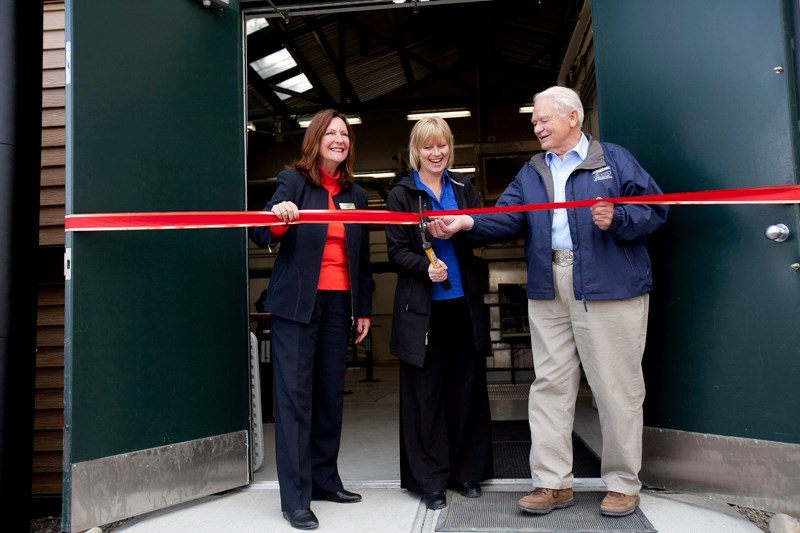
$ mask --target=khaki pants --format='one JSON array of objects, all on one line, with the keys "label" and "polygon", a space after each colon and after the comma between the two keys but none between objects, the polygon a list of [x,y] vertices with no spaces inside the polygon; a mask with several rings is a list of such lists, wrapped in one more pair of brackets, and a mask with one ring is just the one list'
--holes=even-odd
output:
[{"label": "khaki pants", "polygon": [[631,495],[638,494],[642,485],[637,476],[641,468],[643,416],[645,389],[641,364],[646,338],[649,295],[629,299],[585,302],[575,300],[572,282],[572,266],[563,267],[553,264],[553,272],[556,283],[556,297],[553,301],[528,300],[528,310],[535,375],[529,397],[529,420],[532,438],[530,463],[534,487],[560,489],[572,487],[572,433],[582,365],[597,406],[603,441],[601,461],[601,476],[608,490]]}]

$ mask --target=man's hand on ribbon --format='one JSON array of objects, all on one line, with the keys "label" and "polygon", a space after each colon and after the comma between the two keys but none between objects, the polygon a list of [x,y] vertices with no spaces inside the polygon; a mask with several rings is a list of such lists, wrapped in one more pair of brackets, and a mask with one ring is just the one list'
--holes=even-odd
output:
[{"label": "man's hand on ribbon", "polygon": [[453,234],[463,230],[469,230],[473,227],[474,221],[469,215],[451,215],[439,216],[431,215],[427,228],[431,235],[440,239],[449,239]]},{"label": "man's hand on ribbon", "polygon": [[593,221],[598,228],[605,231],[610,227],[614,214],[614,204],[607,201],[599,201],[590,207],[592,218]]}]

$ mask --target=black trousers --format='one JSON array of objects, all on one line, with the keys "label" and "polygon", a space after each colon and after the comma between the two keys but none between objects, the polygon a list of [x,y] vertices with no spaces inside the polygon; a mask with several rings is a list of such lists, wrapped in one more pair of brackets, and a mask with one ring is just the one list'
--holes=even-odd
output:
[{"label": "black trousers", "polygon": [[400,379],[400,456],[401,486],[413,492],[421,493],[446,489],[449,483],[468,481],[480,482],[493,477],[493,459],[491,443],[491,419],[486,380],[486,354],[478,352],[475,346],[472,320],[465,298],[432,302],[427,351],[422,368],[401,362]]},{"label": "black trousers", "polygon": [[310,325],[272,315],[271,334],[276,400],[275,432],[276,460],[282,511],[291,511],[310,508],[312,493],[338,492],[343,488],[337,465],[341,436],[347,348],[351,329],[351,304],[349,291],[318,291]]}]

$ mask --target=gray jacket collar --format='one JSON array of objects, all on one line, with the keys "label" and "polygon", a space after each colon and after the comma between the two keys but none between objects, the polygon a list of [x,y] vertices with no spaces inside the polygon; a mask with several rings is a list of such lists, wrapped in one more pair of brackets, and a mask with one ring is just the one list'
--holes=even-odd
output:
[{"label": "gray jacket collar", "polygon": [[[601,144],[590,135],[584,132],[589,142],[586,158],[576,167],[575,171],[585,169],[594,170],[602,167],[606,165]],[[532,156],[530,163],[534,168],[542,177],[547,191],[549,202],[554,202],[554,185],[551,171],[547,165],[545,156],[546,152],[542,151]]]}]

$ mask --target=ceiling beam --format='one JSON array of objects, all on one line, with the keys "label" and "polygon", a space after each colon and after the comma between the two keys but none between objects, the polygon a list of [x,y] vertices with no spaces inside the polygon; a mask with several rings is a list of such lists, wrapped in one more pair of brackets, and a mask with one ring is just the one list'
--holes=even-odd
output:
[{"label": "ceiling beam", "polygon": [[[394,43],[394,48],[397,50],[403,50],[406,48],[398,30],[396,20],[391,11],[387,11],[386,15],[388,19]],[[414,85],[415,80],[408,56],[404,54],[399,54],[400,63],[407,81],[407,85]],[[359,29],[359,36],[364,34]]]},{"label": "ceiling beam", "polygon": [[420,2],[413,0],[409,0],[401,4],[396,4],[389,0],[311,0],[305,1],[299,0],[240,0],[241,7],[249,14],[257,14],[266,18],[281,18],[288,22],[290,17],[303,15],[322,14],[391,9],[413,9],[417,12],[418,8],[455,4],[459,4],[494,1],[492,0],[430,0],[426,2]]},{"label": "ceiling beam", "polygon": [[351,17],[346,19],[348,23],[352,25],[372,38],[392,49],[400,56],[404,56],[409,60],[413,61],[424,67],[435,76],[460,89],[468,94],[474,95],[475,90],[474,86],[460,81],[439,67],[414,53],[410,52],[404,48],[398,48],[393,40],[378,32],[357,20]]},{"label": "ceiling beam", "polygon": [[287,117],[289,113],[288,109],[284,103],[271,88],[248,63],[247,72],[248,83],[254,86],[274,110],[275,115]]},{"label": "ceiling beam", "polygon": [[344,47],[345,29],[341,22],[337,20],[337,30],[339,38],[339,55],[337,55],[326,38],[322,29],[317,20],[313,17],[307,17],[303,20],[312,30],[310,33],[322,52],[323,57],[336,75],[340,88],[340,106],[346,105],[346,98],[352,105],[358,105],[360,100],[350,82],[346,72],[346,62]]},{"label": "ceiling beam", "polygon": [[333,105],[334,101],[321,79],[317,76],[315,71],[309,63],[299,47],[295,44],[297,39],[302,36],[308,35],[312,31],[303,26],[302,28],[288,31],[287,26],[284,21],[271,21],[270,26],[279,37],[281,41],[307,78],[316,91],[320,101],[328,102],[326,105]]}]

